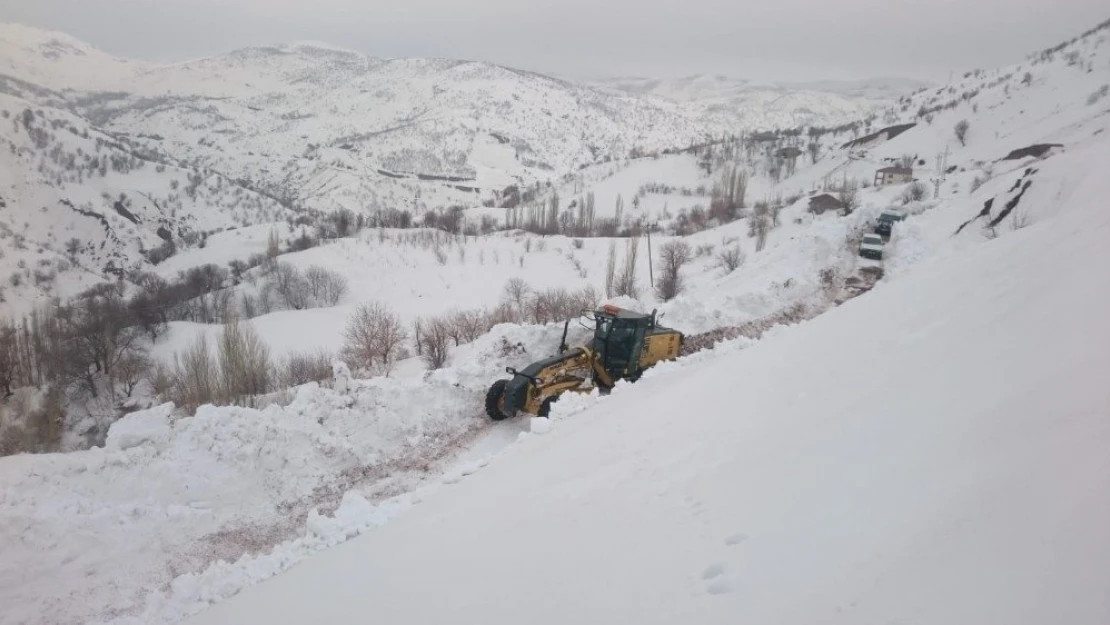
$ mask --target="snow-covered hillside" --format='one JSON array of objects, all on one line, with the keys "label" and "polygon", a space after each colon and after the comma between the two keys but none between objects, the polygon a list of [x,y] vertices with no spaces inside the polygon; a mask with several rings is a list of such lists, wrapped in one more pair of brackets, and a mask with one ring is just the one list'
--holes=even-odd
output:
[{"label": "snow-covered hillside", "polygon": [[[1110,315],[1110,218],[1103,208],[1107,184],[1096,175],[1080,180],[1057,216],[963,254],[935,259],[897,281],[802,326],[783,331],[746,350],[692,365],[669,367],[593,406],[592,400],[560,406],[553,432],[521,441],[474,475],[427,498],[383,527],[373,528],[389,508],[364,510],[365,524],[337,515],[336,526],[365,534],[215,607],[191,623],[342,621],[366,617],[417,622],[846,623],[916,621],[939,623],[1102,623],[1110,619],[1110,456],[1110,395],[1103,380],[1110,367],[1110,333],[1104,320]],[[1082,157],[1105,163],[1110,154],[1104,143]]]},{"label": "snow-covered hillside", "polygon": [[[192,418],[174,418],[163,408],[137,413],[116,424],[104,450],[0,460],[5,528],[20,539],[4,542],[10,622],[35,618],[39,605],[16,597],[48,597],[56,614],[126,623],[172,622],[303,561],[288,573],[213,608],[198,622],[297,621],[319,613],[334,621],[370,613],[397,620],[443,621],[447,608],[455,618],[517,619],[547,600],[543,618],[558,622],[603,615],[655,622],[734,619],[739,614],[782,622],[896,618],[920,609],[937,619],[1033,623],[1064,610],[1080,622],[1100,622],[1110,609],[1103,594],[1110,504],[1105,498],[1106,395],[1106,334],[1109,218],[1100,206],[1108,184],[1090,163],[1110,162],[1105,130],[1036,165],[1038,181],[1022,201],[1033,223],[995,238],[950,236],[965,218],[964,204],[943,202],[908,220],[891,242],[890,274],[870,292],[805,324],[772,332],[756,344],[742,338],[659,369],[605,398],[568,399],[555,408],[552,433],[547,423],[507,422],[477,436],[480,392],[503,368],[549,354],[560,330],[505,327],[457,353],[457,366],[429,375],[357,382],[348,394],[307,386],[288,407],[205,409]],[[851,220],[828,218],[781,238],[728,277],[707,273],[665,309],[671,324],[696,332],[698,307],[706,327],[762,303],[771,311],[789,302],[791,291],[812,302],[822,262],[850,258],[848,248],[825,248],[809,233],[852,230]],[[498,617],[481,598],[490,579],[498,579]],[[415,586],[449,598],[445,603],[411,601]],[[320,555],[313,554],[362,532],[364,538]],[[996,180],[1007,189],[1025,173],[1017,170]],[[1057,537],[1030,548],[1028,535]]]},{"label": "snow-covered hillside", "polygon": [[159,249],[196,244],[204,234],[227,228],[279,219],[290,212],[277,202],[218,174],[191,168],[159,152],[148,150],[101,130],[68,112],[0,93],[0,237],[6,241],[0,260],[0,273],[6,298],[4,312],[22,315],[35,303],[52,297],[68,297],[90,285],[124,276],[131,271],[149,269]]},{"label": "snow-covered hillside", "polygon": [[649,95],[681,103],[707,125],[726,128],[733,132],[739,129],[764,129],[832,125],[861,119],[880,107],[920,86],[917,82],[871,84],[865,81],[856,84],[831,81],[824,83],[784,85],[759,83],[715,75],[695,75],[674,79],[621,77],[598,80],[596,84],[611,89],[634,94]]},{"label": "snow-covered hillside", "polygon": [[[416,319],[504,306],[541,309],[550,288],[606,290],[609,258],[621,269],[636,249],[635,296],[616,298],[622,306],[665,314],[664,323],[687,333],[687,355],[603,396],[563,397],[549,420],[523,417],[492,424],[482,414],[483,392],[504,371],[553,354],[563,326],[508,322],[450,349],[445,367],[430,371],[419,358],[399,358],[385,375],[352,380],[342,364],[316,382],[252,396],[253,407],[175,408],[144,390],[128,408],[146,405],[113,424],[101,448],[0,459],[0,622],[178,623],[201,611],[194,623],[384,620],[402,622],[760,622],[1101,623],[1110,621],[1110,467],[1108,463],[1110,346],[1110,215],[1103,209],[1110,185],[1109,25],[1010,68],[971,73],[955,85],[921,90],[871,120],[824,133],[746,135],[687,152],[595,163],[553,178],[521,212],[552,205],[572,218],[588,197],[599,221],[622,211],[627,222],[659,223],[648,260],[646,239],[509,232],[466,236],[431,229],[371,227],[228,274],[212,286],[229,307],[258,301],[285,268],[323,267],[345,278],[350,288],[327,308],[280,306],[247,316],[275,355],[341,347],[346,321],[359,303],[384,302],[408,329]],[[208,171],[194,201],[178,208],[199,229],[237,223],[223,197],[266,198],[216,171],[233,144],[198,145],[188,159],[105,174],[54,172],[51,146],[96,151],[96,136],[135,148],[105,126],[143,124],[134,93],[79,103],[73,94],[9,83],[11,107],[44,98],[29,127],[16,115],[0,124],[14,148],[0,162],[48,182],[77,197],[73,174],[101,185],[88,198],[133,249],[147,241],[165,194]],[[270,88],[283,98],[301,88],[286,84],[308,47],[250,51],[172,68],[129,68],[120,81],[199,74],[196,84],[239,90],[209,107],[230,107]],[[151,269],[166,278],[198,265],[266,256],[272,233],[285,241],[308,227],[259,210],[246,227],[218,232]],[[165,363],[203,334],[216,338],[222,325],[177,321],[142,345]],[[681,294],[666,301],[648,286],[660,280],[660,248],[676,241],[689,245]],[[902,211],[879,261],[860,259],[857,246],[883,210]],[[39,229],[35,207],[66,197],[28,190],[12,228]],[[187,105],[151,100],[151,113],[188,130]],[[123,203],[138,225],[105,201],[132,188],[150,193],[158,204]],[[743,173],[747,200],[727,211],[710,206]],[[916,180],[875,186],[877,169],[905,162]],[[810,211],[817,192],[853,201],[849,211]],[[466,68],[406,61],[397,64],[416,77]],[[30,395],[21,389],[0,406],[0,425]],[[44,155],[34,149],[38,127],[58,134]],[[515,277],[534,287],[514,302],[504,286]],[[474,207],[465,219],[508,216],[503,208]],[[345,52],[321,50],[342,76]],[[258,68],[251,84],[232,68]],[[188,113],[207,125],[212,108]],[[107,260],[90,249],[88,266]],[[148,135],[142,146],[171,142]],[[586,333],[572,324],[572,344]]]},{"label": "snow-covered hillside", "polygon": [[[395,205],[419,198],[425,205],[472,204],[495,197],[508,186],[555,179],[585,164],[688,145],[727,132],[811,123],[831,125],[860,117],[864,109],[844,97],[815,91],[761,93],[739,100],[683,103],[578,85],[530,73],[482,63],[431,59],[380,59],[312,44],[245,49],[222,56],[169,65],[131,63],[115,59],[67,36],[6,24],[0,30],[5,74],[23,83],[7,87],[35,97],[64,100],[78,112],[110,130],[226,174],[284,187],[293,196],[315,207]],[[81,81],[71,80],[76,69],[84,75]],[[55,93],[33,93],[41,86]]]}]

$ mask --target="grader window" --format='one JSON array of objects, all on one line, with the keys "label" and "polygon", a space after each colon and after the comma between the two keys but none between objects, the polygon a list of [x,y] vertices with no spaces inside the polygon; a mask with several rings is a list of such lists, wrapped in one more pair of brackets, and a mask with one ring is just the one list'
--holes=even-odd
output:
[{"label": "grader window", "polygon": [[613,317],[598,315],[597,320],[597,326],[595,334],[595,343],[600,349],[603,365],[612,375],[620,375],[633,359],[632,352],[635,346],[637,325],[635,321],[618,319]]}]

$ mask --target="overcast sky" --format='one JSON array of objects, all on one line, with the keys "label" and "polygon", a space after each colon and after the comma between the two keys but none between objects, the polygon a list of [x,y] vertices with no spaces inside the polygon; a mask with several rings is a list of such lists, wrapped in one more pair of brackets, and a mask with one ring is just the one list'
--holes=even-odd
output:
[{"label": "overcast sky", "polygon": [[565,0],[540,2],[524,0],[143,0],[0,0],[0,20],[65,31],[117,56],[174,62],[244,47],[302,40],[322,41],[380,56],[432,56],[482,60],[573,77],[607,75],[677,76],[708,72],[758,80],[804,80],[892,75],[943,80],[953,71],[1019,62],[1025,54],[1068,38],[1110,17],[1110,4],[1105,0]]}]

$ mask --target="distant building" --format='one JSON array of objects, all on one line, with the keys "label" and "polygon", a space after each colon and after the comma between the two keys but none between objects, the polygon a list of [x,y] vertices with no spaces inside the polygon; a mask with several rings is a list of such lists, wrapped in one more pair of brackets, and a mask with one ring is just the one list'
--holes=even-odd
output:
[{"label": "distant building", "polygon": [[911,182],[913,179],[913,168],[899,165],[895,166],[885,167],[877,170],[874,183],[875,187]]},{"label": "distant building", "polygon": [[810,198],[809,203],[808,210],[812,213],[820,215],[828,210],[839,211],[845,207],[844,203],[838,198],[828,193],[824,193]]}]

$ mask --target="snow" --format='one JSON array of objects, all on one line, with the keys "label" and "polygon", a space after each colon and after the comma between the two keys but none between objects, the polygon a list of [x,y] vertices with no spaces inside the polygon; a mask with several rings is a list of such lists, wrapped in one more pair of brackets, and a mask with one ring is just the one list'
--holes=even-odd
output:
[{"label": "snow", "polygon": [[[828,180],[871,179],[884,160],[914,154],[930,162],[915,175],[927,181],[937,151],[956,166],[934,198],[902,204],[904,185],[860,190],[860,208],[850,216],[810,215],[804,197],[783,210],[764,250],[756,252],[746,219],[689,236],[691,248],[707,249],[682,269],[687,291],[668,303],[650,293],[648,264],[638,266],[639,296],[612,299],[618,306],[664,313],[664,323],[689,335],[759,322],[762,338],[736,338],[652,370],[638,384],[619,383],[610,395],[564,395],[546,419],[523,417],[493,424],[481,413],[484,391],[505,369],[551,355],[563,328],[503,325],[452,352],[448,368],[430,373],[416,358],[399,363],[389,376],[360,380],[338,362],[332,380],[260,398],[256,407],[202,407],[190,415],[165,403],[130,414],[110,427],[105,447],[70,453],[0,458],[0,623],[53,621],[156,624],[331,621],[454,622],[1109,623],[1110,398],[1103,382],[1110,367],[1110,253],[1108,110],[1085,101],[1105,81],[1108,48],[1092,39],[1079,42],[1092,72],[1057,59],[966,78],[940,101],[979,86],[981,94],[892,140],[859,152],[838,150],[845,137],[824,137],[821,158],[775,184],[753,167],[750,200],[821,189]],[[344,119],[391,123],[436,98],[431,86],[449,78],[448,93],[419,128],[367,141],[391,149],[422,143],[465,151],[478,180],[493,187],[549,178],[564,201],[595,192],[599,217],[610,214],[620,193],[627,213],[640,186],[654,182],[693,189],[713,183],[688,153],[591,165],[570,176],[585,143],[569,136],[631,142],[657,113],[667,120],[654,139],[703,131],[666,102],[636,103],[626,117],[556,121],[562,112],[589,108],[547,82],[483,64],[375,59],[303,44],[280,49],[257,49],[124,75],[136,87],[233,98],[213,104],[234,140],[198,147],[207,118],[180,101],[150,113],[123,107],[114,128],[169,133],[176,151],[234,175],[280,165],[287,156],[328,202],[425,208],[456,197],[429,182],[394,183],[368,171],[390,155],[329,147]],[[383,301],[405,320],[496,304],[506,280],[519,276],[537,288],[591,286],[601,291],[610,241],[504,233],[443,241],[445,264],[411,232],[382,229],[279,258],[302,269],[317,264],[345,275],[352,289],[336,307],[276,312],[251,320],[278,358],[293,351],[338,350],[349,311],[362,302]],[[97,222],[57,207],[63,197],[104,211],[119,239],[79,258],[83,273],[59,274],[58,293],[75,292],[108,261],[157,243],[160,208],[134,197],[144,226],[131,228],[101,198],[137,188],[156,195],[200,170],[170,167],[53,187],[37,175],[26,132],[2,135],[16,150],[0,150],[0,182],[32,244],[2,262],[61,257],[61,231],[100,231]],[[207,261],[222,265],[264,250],[270,229],[293,233],[272,201],[250,194],[253,216],[213,180],[197,202],[184,202],[179,223],[216,234],[155,268],[165,277]],[[894,227],[881,263],[858,258],[859,240],[895,204],[907,215]],[[219,326],[177,322],[152,348],[163,360]],[[974,219],[989,198],[997,209],[1017,197],[1014,184],[1032,181],[1015,209],[1030,225],[1008,220],[991,233]],[[640,208],[650,218],[709,201],[704,196],[646,194]],[[1065,144],[1046,159],[993,160],[1034,141]],[[884,277],[864,295],[836,306],[862,269],[881,269]],[[31,77],[55,70],[23,48],[4,60]],[[720,267],[715,253],[735,244],[748,260],[731,274]],[[403,82],[392,104],[348,91]],[[257,105],[272,111],[309,110],[316,118],[277,120],[247,110]],[[47,116],[99,136],[90,122],[46,105]],[[66,151],[95,149],[93,142],[62,131]],[[301,158],[306,141],[318,142],[326,166]],[[12,312],[33,303],[29,291],[10,289]],[[958,145],[951,126],[970,118],[969,145]],[[518,152],[556,165],[550,173],[521,163]],[[932,89],[909,98],[909,116],[937,93]],[[0,104],[16,112],[32,101],[3,94]],[[491,129],[527,143],[507,145],[483,133]],[[290,88],[290,78],[315,74],[311,87]],[[496,108],[519,88],[524,103]],[[652,236],[654,252],[673,237]],[[40,35],[16,31],[20,45]]]},{"label": "snow", "polygon": [[1110,620],[1110,598],[1104,591],[1110,571],[1110,413],[1110,395],[1103,381],[1110,364],[1110,330],[1103,321],[1110,315],[1110,217],[1101,209],[1106,183],[1081,184],[1061,215],[964,252],[936,257],[871,293],[745,349],[694,364],[669,366],[599,402],[568,414],[556,403],[554,426],[542,439],[523,439],[466,480],[425,498],[402,517],[318,556],[197,616],[191,623],[342,621],[365,617],[400,622],[858,623],[863,622],[1098,623]]},{"label": "snow", "polygon": [[[373,509],[389,516],[407,505],[405,496],[392,503],[383,500],[391,493],[434,484],[453,469],[455,457],[468,475],[523,431],[514,424],[488,431],[479,404],[488,384],[508,366],[519,366],[551,354],[562,328],[499,326],[493,333],[456,351],[456,366],[414,377],[349,380],[346,393],[312,384],[298,388],[289,401],[260,408],[201,406],[192,417],[172,413],[172,403],[130,414],[111,426],[105,447],[74,453],[0,458],[0,602],[8,607],[0,614],[0,623],[36,621],[43,601],[51,602],[56,619],[72,622],[133,616],[141,622],[175,622],[216,598],[224,598],[244,587],[385,518],[366,519],[366,502],[348,491],[357,487],[375,501]],[[256,555],[302,533],[303,541],[280,545],[274,554]],[[524,346],[520,351],[502,351],[504,343]],[[39,597],[28,603],[19,597]]]},{"label": "snow", "polygon": [[134,414],[113,424],[109,430],[105,445],[105,450],[123,451],[143,445],[161,446],[168,442],[172,432],[170,421],[174,406],[169,403],[161,406]]}]

